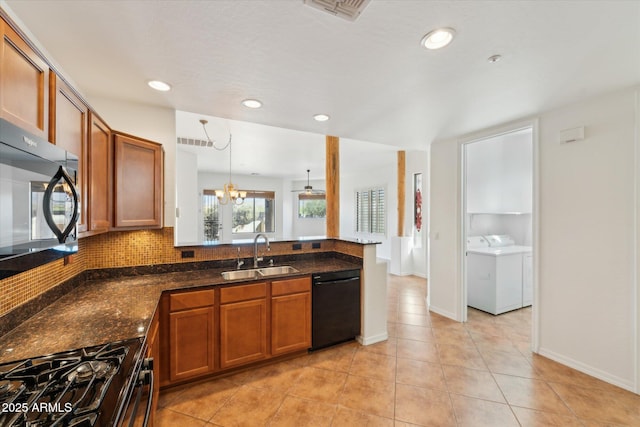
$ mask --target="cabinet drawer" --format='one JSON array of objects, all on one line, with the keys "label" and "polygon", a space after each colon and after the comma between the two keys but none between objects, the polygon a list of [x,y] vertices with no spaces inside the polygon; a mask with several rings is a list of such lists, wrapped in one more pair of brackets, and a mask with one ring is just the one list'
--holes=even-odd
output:
[{"label": "cabinet drawer", "polygon": [[169,298],[169,308],[170,312],[199,307],[210,306],[214,304],[214,289],[205,290],[185,292],[171,294]]},{"label": "cabinet drawer", "polygon": [[311,289],[311,282],[309,277],[304,277],[302,278],[298,278],[286,280],[281,280],[272,282],[272,296],[284,295],[288,294],[305,292],[309,292]]},{"label": "cabinet drawer", "polygon": [[233,302],[262,298],[266,298],[266,283],[258,283],[256,284],[244,285],[222,288],[220,291],[220,303],[223,304]]}]

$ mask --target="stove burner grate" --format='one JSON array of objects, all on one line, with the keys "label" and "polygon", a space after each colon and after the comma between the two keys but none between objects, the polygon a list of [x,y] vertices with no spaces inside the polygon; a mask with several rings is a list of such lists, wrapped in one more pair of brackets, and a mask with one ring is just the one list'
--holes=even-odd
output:
[{"label": "stove burner grate", "polygon": [[[128,372],[121,372],[130,350],[130,342],[120,345],[107,345],[36,358],[10,364],[0,365],[0,404],[6,405],[10,404],[18,410],[10,412],[0,412],[0,426],[66,426],[94,426],[103,411],[114,410],[110,407],[106,409],[100,405],[114,405]],[[115,397],[111,397],[110,387],[113,382]],[[129,369],[130,360],[124,369]]]}]

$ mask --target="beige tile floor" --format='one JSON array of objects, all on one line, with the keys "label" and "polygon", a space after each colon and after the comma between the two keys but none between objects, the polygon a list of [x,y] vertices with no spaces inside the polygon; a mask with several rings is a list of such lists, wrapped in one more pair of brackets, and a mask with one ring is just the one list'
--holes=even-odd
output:
[{"label": "beige tile floor", "polygon": [[161,393],[156,424],[160,426],[398,426],[587,426],[640,426],[640,397],[532,353],[529,349],[531,318],[530,308],[495,316],[470,309],[468,324],[459,324],[425,310],[426,281],[421,278],[388,276],[388,341],[370,346],[349,343],[273,365]]}]

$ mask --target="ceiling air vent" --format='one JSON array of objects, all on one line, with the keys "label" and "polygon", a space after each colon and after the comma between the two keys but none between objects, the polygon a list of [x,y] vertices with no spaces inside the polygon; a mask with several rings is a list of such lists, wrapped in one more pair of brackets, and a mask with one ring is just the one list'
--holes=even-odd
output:
[{"label": "ceiling air vent", "polygon": [[331,14],[354,22],[370,2],[372,0],[304,0],[304,4]]},{"label": "ceiling air vent", "polygon": [[191,138],[178,137],[177,139],[177,143],[179,144],[192,146],[209,147],[213,147],[212,143],[206,140],[203,140]]}]

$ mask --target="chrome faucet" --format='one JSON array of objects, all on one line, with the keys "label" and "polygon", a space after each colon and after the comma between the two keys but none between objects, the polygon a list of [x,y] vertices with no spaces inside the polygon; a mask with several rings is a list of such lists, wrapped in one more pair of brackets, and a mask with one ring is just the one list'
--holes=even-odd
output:
[{"label": "chrome faucet", "polygon": [[254,239],[254,268],[258,268],[258,262],[263,260],[263,257],[258,257],[258,239],[262,236],[264,239],[266,244],[267,250],[268,251],[270,251],[270,245],[268,237],[264,234],[260,233],[260,234],[256,235]]},{"label": "chrome faucet", "polygon": [[243,264],[244,266],[244,261],[240,259],[240,249],[238,246],[237,251],[237,264],[236,269],[238,270],[240,269]]}]

